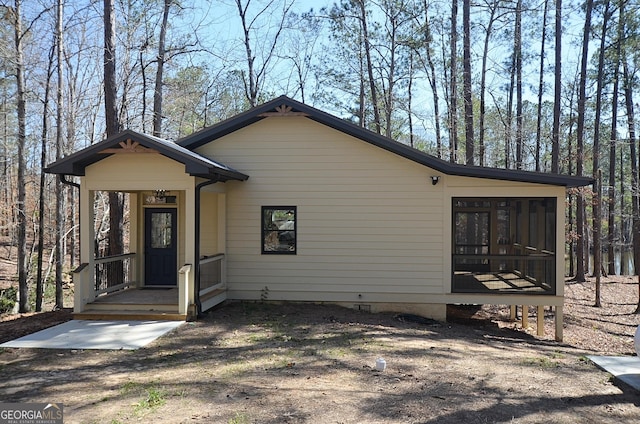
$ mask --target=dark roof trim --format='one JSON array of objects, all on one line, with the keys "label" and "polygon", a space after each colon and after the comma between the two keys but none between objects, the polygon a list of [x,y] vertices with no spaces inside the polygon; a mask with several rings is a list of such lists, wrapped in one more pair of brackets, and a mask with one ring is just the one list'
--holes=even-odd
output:
[{"label": "dark roof trim", "polygon": [[119,148],[120,143],[132,140],[144,148],[153,149],[163,156],[184,164],[186,172],[191,175],[208,179],[217,179],[222,182],[230,180],[247,180],[248,176],[225,165],[208,159],[172,142],[130,130],[126,130],[118,134],[65,157],[51,164],[45,168],[45,172],[55,174],[79,176],[85,175],[85,168],[115,153],[104,153],[105,150],[112,152],[114,148]]},{"label": "dark roof trim", "polygon": [[303,115],[317,122],[413,161],[433,169],[445,175],[462,176],[553,185],[571,187],[578,187],[594,184],[594,178],[502,169],[462,165],[445,161],[396,141],[363,128],[325,112],[301,103],[286,96],[281,96],[277,98],[177,141],[178,144],[190,150],[194,150],[201,146],[269,116],[276,116],[275,110],[283,105],[289,106],[287,115]]}]

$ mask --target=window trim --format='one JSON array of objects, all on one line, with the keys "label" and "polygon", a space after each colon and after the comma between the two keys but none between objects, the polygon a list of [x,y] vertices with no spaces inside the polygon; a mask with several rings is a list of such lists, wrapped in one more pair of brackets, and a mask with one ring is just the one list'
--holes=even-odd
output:
[{"label": "window trim", "polygon": [[[261,223],[261,254],[266,255],[297,255],[297,225],[298,221],[297,206],[262,206],[260,219]],[[283,230],[279,229],[275,230],[270,230],[265,227],[265,213],[268,211],[279,211],[277,210],[286,211],[293,211],[293,229],[287,229]],[[266,250],[265,245],[267,233],[270,233],[276,231],[280,233],[293,232],[293,242],[289,250]]]}]

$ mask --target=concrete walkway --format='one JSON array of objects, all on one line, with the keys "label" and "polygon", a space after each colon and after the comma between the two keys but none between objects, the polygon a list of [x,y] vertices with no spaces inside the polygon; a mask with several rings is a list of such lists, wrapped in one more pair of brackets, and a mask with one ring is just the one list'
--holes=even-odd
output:
[{"label": "concrete walkway", "polygon": [[145,346],[159,337],[180,326],[185,321],[105,321],[74,320],[1,344],[0,347],[11,348],[79,349],[134,350]]},{"label": "concrete walkway", "polygon": [[601,356],[589,355],[588,358],[598,366],[598,367],[611,374],[616,378],[639,391],[640,391],[640,358],[637,356]]}]

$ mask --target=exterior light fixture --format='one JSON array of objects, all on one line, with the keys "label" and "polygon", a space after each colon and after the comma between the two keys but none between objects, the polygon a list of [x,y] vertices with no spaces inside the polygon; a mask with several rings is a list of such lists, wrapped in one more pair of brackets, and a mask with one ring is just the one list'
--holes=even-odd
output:
[{"label": "exterior light fixture", "polygon": [[440,180],[440,176],[431,176],[432,185],[436,185],[439,181]]}]

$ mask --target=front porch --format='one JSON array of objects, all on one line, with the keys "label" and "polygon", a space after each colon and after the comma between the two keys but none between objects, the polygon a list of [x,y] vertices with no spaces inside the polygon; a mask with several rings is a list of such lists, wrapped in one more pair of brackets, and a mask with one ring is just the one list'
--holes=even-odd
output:
[{"label": "front porch", "polygon": [[[74,271],[74,280],[76,305],[85,305],[80,308],[75,307],[74,319],[91,320],[190,320],[197,316],[198,310],[205,311],[225,301],[227,297],[225,278],[225,256],[221,254],[202,258],[198,265],[198,276],[194,275],[195,271],[191,265],[185,265],[178,272],[178,286],[161,287],[144,285],[136,283],[136,253],[94,259],[94,272],[92,277],[90,272],[91,266],[84,264]],[[82,294],[83,281],[94,278],[94,288],[91,293]],[[195,303],[191,294],[195,292],[197,286],[199,295]]]},{"label": "front porch", "polygon": [[93,320],[186,320],[188,315],[179,313],[178,304],[179,293],[177,288],[158,289],[154,288],[147,289],[143,288],[128,288],[97,297],[93,302],[88,303],[83,311],[73,314],[74,319]]}]

